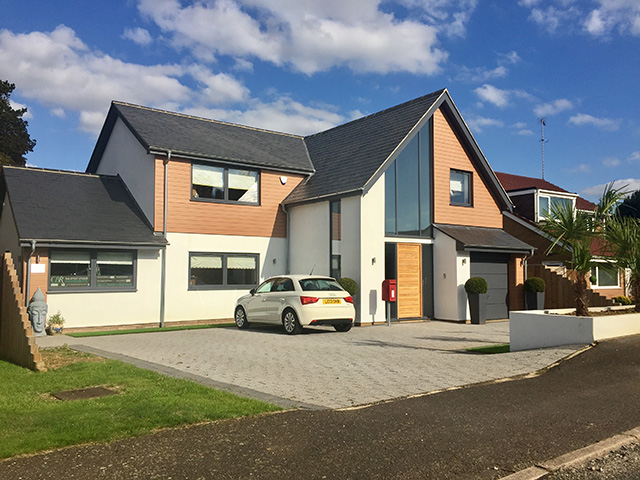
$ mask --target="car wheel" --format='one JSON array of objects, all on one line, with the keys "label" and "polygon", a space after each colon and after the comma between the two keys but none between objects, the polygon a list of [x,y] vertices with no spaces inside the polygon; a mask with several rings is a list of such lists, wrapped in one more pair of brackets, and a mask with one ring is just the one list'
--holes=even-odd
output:
[{"label": "car wheel", "polygon": [[250,325],[246,317],[246,313],[242,306],[238,306],[235,311],[234,319],[235,319],[236,326],[241,329],[245,329],[249,328]]},{"label": "car wheel", "polygon": [[352,323],[347,323],[349,324],[343,323],[342,324],[338,324],[334,325],[335,330],[338,332],[348,332],[352,327]]},{"label": "car wheel", "polygon": [[288,309],[284,311],[282,318],[283,325],[286,333],[291,335],[299,333],[303,330],[298,320],[296,313],[292,309]]}]

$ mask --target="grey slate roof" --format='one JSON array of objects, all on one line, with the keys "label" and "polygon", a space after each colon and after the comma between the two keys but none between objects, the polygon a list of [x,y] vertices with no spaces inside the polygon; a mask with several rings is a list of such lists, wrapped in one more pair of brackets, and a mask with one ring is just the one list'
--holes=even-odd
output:
[{"label": "grey slate roof", "polygon": [[494,250],[520,252],[531,252],[534,248],[524,242],[501,229],[494,228],[452,225],[434,224],[434,227],[457,241],[461,249],[472,250]]},{"label": "grey slate roof", "polygon": [[320,197],[361,190],[405,137],[443,93],[444,89],[314,135],[304,138],[315,169],[316,173],[302,183],[286,198],[284,203],[289,204]]},{"label": "grey slate roof", "polygon": [[244,165],[286,170],[303,173],[312,173],[313,167],[302,137],[258,129],[118,102],[113,102],[86,171],[95,173],[116,118],[121,118],[147,150],[171,150],[173,154],[194,156],[206,159],[228,161]]},{"label": "grey slate roof", "polygon": [[161,237],[154,234],[144,215],[119,176],[108,176],[4,166],[2,170],[3,186],[8,194],[20,240],[25,241],[34,239],[41,242],[60,243],[110,244],[115,245],[162,246],[167,242]]}]

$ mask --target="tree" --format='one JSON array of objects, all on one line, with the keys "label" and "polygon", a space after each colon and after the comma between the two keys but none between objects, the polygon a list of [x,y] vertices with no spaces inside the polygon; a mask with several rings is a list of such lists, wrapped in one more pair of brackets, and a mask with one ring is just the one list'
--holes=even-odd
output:
[{"label": "tree", "polygon": [[625,198],[619,206],[617,211],[620,216],[625,217],[630,217],[640,219],[640,190],[638,190],[633,193]]},{"label": "tree", "polygon": [[631,293],[635,300],[635,310],[640,313],[640,219],[629,217],[615,216],[606,223],[604,231],[604,235],[607,242],[605,246],[611,257],[617,264],[621,268],[626,268],[630,270],[630,287]]},{"label": "tree", "polygon": [[588,309],[587,280],[593,265],[592,245],[594,240],[603,238],[606,225],[612,221],[617,206],[627,193],[625,187],[613,188],[613,182],[607,185],[593,215],[582,211],[577,211],[569,204],[564,202],[552,208],[547,218],[540,223],[539,227],[551,238],[552,242],[546,253],[548,254],[556,248],[560,246],[568,250],[571,256],[567,265],[572,272],[572,278],[576,303],[576,316],[588,316]]},{"label": "tree", "polygon": [[13,109],[10,104],[9,98],[15,87],[15,85],[0,79],[0,165],[14,165],[23,166],[27,163],[24,155],[34,149],[36,141],[31,139],[27,131],[28,122],[21,117],[26,113],[27,108],[17,109]]}]

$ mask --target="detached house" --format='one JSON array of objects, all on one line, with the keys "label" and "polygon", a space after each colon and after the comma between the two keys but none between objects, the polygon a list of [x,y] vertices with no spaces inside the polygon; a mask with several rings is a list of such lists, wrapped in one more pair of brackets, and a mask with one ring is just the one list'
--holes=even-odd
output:
[{"label": "detached house", "polygon": [[[268,276],[288,273],[311,273],[354,278],[361,288],[355,299],[359,325],[385,321],[385,305],[381,298],[381,284],[384,279],[397,279],[398,299],[393,318],[467,321],[468,315],[464,283],[470,276],[484,276],[490,284],[489,318],[507,318],[509,310],[521,308],[525,258],[533,253],[533,247],[503,230],[504,214],[514,207],[445,89],[380,112],[305,138],[122,103],[113,102],[85,174],[74,175],[80,185],[85,179],[120,181],[129,197],[126,203],[144,227],[148,242],[138,247],[119,229],[112,230],[115,236],[122,235],[122,249],[133,251],[135,284],[127,293],[128,313],[108,314],[116,292],[96,292],[90,307],[77,295],[56,283],[55,248],[44,243],[37,270],[26,266],[33,258],[27,238],[20,233],[16,250],[25,271],[30,268],[30,283],[44,286],[51,309],[60,304],[68,327],[230,319],[236,299]],[[70,176],[70,173],[4,168],[4,182],[8,188],[0,222],[0,241],[5,249],[16,240],[4,232],[22,220],[11,214],[13,173],[18,171],[24,184],[31,175]],[[67,251],[65,258],[89,256],[93,280],[101,252],[87,242]],[[140,271],[146,248],[154,251],[150,276]],[[60,213],[61,207],[53,200],[35,208]],[[73,269],[68,269],[64,285],[72,283]],[[87,204],[88,216],[98,206]]]},{"label": "detached house", "polygon": [[[528,266],[528,276],[540,276],[549,282],[563,282],[555,276],[566,277],[566,270],[563,265],[570,255],[559,248],[549,255],[545,253],[551,244],[547,236],[537,228],[536,224],[544,219],[556,204],[570,204],[573,209],[593,214],[596,208],[595,204],[581,197],[543,179],[523,176],[499,172],[495,172],[511,199],[515,209],[511,212],[506,212],[504,227],[506,231],[536,248],[535,254],[527,260]],[[603,255],[600,242],[593,242],[591,249],[595,259],[590,278],[590,305],[594,306],[610,304],[609,300],[616,296],[625,295],[625,271],[609,263]],[[573,307],[575,302],[573,295],[567,287],[567,294],[558,296],[552,293],[551,302],[547,301],[546,308]]]}]

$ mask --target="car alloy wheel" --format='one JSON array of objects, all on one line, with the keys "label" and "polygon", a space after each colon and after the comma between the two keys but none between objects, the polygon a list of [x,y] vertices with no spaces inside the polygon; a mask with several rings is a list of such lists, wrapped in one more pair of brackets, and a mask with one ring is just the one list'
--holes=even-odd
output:
[{"label": "car alloy wheel", "polygon": [[287,334],[293,335],[298,333],[303,329],[300,325],[295,312],[291,309],[287,309],[283,314],[283,318],[282,319],[284,328]]},{"label": "car alloy wheel", "polygon": [[244,329],[249,328],[249,322],[247,321],[246,314],[243,308],[239,306],[238,306],[235,311],[234,319],[235,319],[236,326],[241,329]]}]

